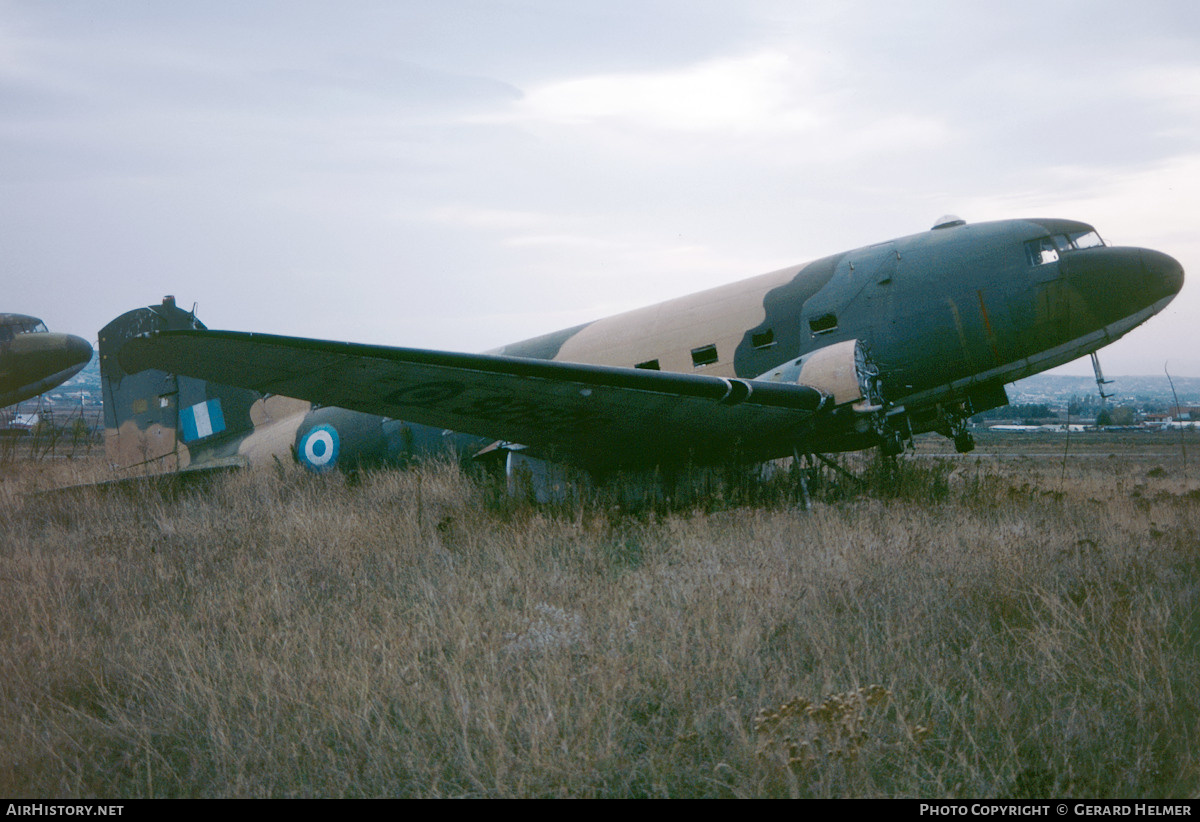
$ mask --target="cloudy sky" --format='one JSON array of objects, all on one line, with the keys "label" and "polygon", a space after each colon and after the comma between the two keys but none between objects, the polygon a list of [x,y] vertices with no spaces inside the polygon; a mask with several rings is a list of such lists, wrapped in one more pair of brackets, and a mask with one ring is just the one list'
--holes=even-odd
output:
[{"label": "cloudy sky", "polygon": [[[947,211],[971,221],[1059,215],[1092,222],[1109,243],[1155,247],[1178,258],[1195,281],[1200,268],[1200,7],[1190,0],[1121,2],[776,2],[772,0],[493,0],[163,3],[97,0],[0,0],[0,271],[5,309],[41,315],[52,328],[90,336],[119,313],[173,293],[212,327],[432,348],[479,350],[842,250],[927,229]],[[1200,286],[1193,280],[1170,308],[1101,355],[1106,372],[1200,375]],[[1061,370],[1090,374],[1087,360]]]}]

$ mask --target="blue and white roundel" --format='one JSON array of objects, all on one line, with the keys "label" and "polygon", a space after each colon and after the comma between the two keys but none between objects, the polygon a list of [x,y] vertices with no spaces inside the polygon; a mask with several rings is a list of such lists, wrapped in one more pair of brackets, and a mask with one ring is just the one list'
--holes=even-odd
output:
[{"label": "blue and white roundel", "polygon": [[327,471],[335,467],[340,449],[340,444],[338,434],[335,428],[330,425],[324,424],[315,427],[305,434],[298,445],[298,453],[300,461],[307,469],[317,472]]}]

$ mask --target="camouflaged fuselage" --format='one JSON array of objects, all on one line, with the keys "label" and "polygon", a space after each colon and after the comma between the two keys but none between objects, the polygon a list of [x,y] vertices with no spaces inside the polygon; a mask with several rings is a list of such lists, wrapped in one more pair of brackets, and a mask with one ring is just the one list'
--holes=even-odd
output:
[{"label": "camouflaged fuselage", "polygon": [[1182,268],[1168,256],[1147,249],[1098,247],[1063,251],[1055,261],[1032,261],[1028,244],[1047,237],[1088,234],[1092,227],[1072,220],[1042,219],[954,225],[838,254],[497,349],[495,353],[569,361],[751,378],[761,377],[783,363],[837,342],[856,338],[864,343],[879,368],[886,398],[894,404],[953,402],[1078,358],[1106,345],[1162,308],[1182,287]]},{"label": "camouflaged fuselage", "polygon": [[[472,453],[490,444],[593,468],[742,454],[749,459],[882,445],[893,450],[910,434],[937,429],[961,441],[966,416],[1006,402],[1004,384],[1094,352],[1160,311],[1182,287],[1183,269],[1170,256],[1147,249],[1106,247],[1090,225],[1069,220],[1041,219],[973,224],[951,221],[928,231],[824,258],[509,345],[480,356],[226,332],[206,332],[194,317],[170,303],[122,315],[100,334],[109,447],[143,463],[171,455],[171,467],[279,456],[285,442],[300,461],[316,471],[346,464],[391,462],[450,449]],[[147,330],[161,337],[140,339],[129,367],[151,369],[128,375],[114,357],[124,343]],[[288,405],[269,392],[300,396],[325,406],[314,410],[301,400]],[[164,363],[187,377],[153,369]]]}]

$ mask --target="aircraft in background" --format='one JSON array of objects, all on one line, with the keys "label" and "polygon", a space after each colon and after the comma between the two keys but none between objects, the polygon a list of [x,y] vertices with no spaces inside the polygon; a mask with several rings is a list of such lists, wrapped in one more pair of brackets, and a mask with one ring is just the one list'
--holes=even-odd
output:
[{"label": "aircraft in background", "polygon": [[73,335],[49,332],[41,319],[23,314],[0,313],[0,409],[37,396],[59,385],[79,372],[91,359],[93,351],[88,341]]},{"label": "aircraft in background", "polygon": [[1007,404],[1006,384],[1097,351],[1162,310],[1182,288],[1184,270],[1174,258],[1150,249],[1106,246],[1091,225],[1065,219],[1029,219],[970,224],[947,216],[929,231],[853,250],[478,354],[409,349],[226,331],[210,331],[169,297],[159,306],[129,311],[101,330],[100,343],[108,447],[115,463],[177,469],[266,460],[292,454],[309,469],[398,461],[428,453],[506,454],[510,464],[548,472],[562,464],[600,475],[612,470],[774,458],[879,447],[898,454],[915,433],[937,431],[953,439],[960,452],[974,447],[965,422],[973,414]]}]

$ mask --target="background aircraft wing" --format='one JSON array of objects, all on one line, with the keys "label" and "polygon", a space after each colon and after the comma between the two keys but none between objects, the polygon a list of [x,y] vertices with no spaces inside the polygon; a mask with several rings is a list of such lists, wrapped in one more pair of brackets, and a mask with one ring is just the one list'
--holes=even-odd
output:
[{"label": "background aircraft wing", "polygon": [[682,460],[706,461],[734,454],[751,457],[779,456],[781,445],[802,437],[830,404],[819,390],[800,385],[510,357],[376,346],[237,332],[184,330],[153,333],[128,340],[117,356],[128,374],[149,368],[439,427],[525,445],[527,454],[595,469]]}]

